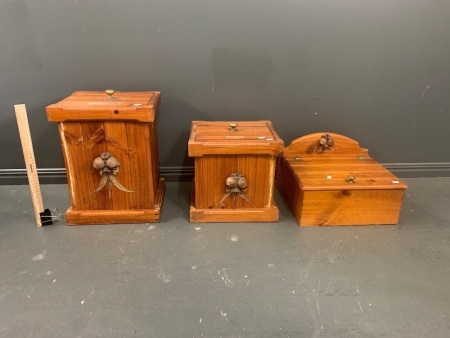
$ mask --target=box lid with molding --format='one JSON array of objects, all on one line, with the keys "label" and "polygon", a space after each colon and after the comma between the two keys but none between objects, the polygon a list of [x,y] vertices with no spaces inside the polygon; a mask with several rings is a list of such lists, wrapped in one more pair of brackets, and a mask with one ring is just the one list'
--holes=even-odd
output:
[{"label": "box lid with molding", "polygon": [[285,148],[283,158],[294,173],[299,185],[305,190],[342,190],[349,189],[353,190],[378,189],[406,189],[407,185],[370,156],[367,149],[360,147],[358,142],[345,136],[334,133],[316,133],[300,137]]},{"label": "box lid with molding", "polygon": [[188,146],[188,152],[190,157],[197,157],[205,155],[238,155],[243,154],[266,155],[271,155],[275,156],[281,153],[284,145],[283,141],[274,130],[270,121],[265,120],[263,121],[193,121]]},{"label": "box lid with molding", "polygon": [[75,92],[70,96],[57,103],[50,105],[46,108],[48,120],[52,122],[78,121],[89,120],[133,120],[143,122],[151,122],[155,120],[155,115],[160,103],[160,92],[153,91],[141,92],[116,92],[113,90],[107,90],[103,92],[99,91],[79,91]]}]

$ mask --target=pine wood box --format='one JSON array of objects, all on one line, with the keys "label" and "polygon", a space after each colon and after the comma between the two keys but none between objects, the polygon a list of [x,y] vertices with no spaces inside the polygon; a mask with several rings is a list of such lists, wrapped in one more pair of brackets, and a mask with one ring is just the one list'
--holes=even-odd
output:
[{"label": "pine wood box", "polygon": [[274,191],[276,159],[283,149],[283,142],[274,130],[270,121],[213,122],[201,121],[193,121],[188,146],[188,155],[195,158],[195,174],[190,209],[190,222],[269,222],[278,221],[279,211],[273,199]]},{"label": "pine wood box", "polygon": [[398,224],[404,192],[408,186],[368,155],[368,150],[360,147],[358,142],[347,137],[333,133],[315,133],[294,140],[285,150],[279,161],[276,183],[281,194],[291,209],[300,226],[391,224]]},{"label": "pine wood box", "polygon": [[[71,200],[71,204],[65,215],[67,225],[90,224],[159,222],[164,192],[164,179],[159,177],[159,167],[157,133],[157,114],[160,103],[160,93],[151,91],[147,92],[102,92],[78,91],[60,102],[47,106],[47,116],[49,121],[58,123],[59,131],[67,174]],[[117,159],[120,164],[119,171],[113,176],[105,163],[104,171],[93,167],[94,159],[100,157],[102,153],[108,153]],[[103,178],[105,186],[97,192]]]}]

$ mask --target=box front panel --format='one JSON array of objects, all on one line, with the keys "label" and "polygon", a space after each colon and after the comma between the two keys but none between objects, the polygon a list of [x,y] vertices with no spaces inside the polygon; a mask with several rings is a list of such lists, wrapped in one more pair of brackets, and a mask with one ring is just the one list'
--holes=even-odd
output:
[{"label": "box front panel", "polygon": [[[97,209],[103,207],[103,198],[92,194],[98,184],[93,181],[100,181],[100,176],[92,167],[92,161],[88,164],[86,159],[85,148],[83,142],[83,130],[80,123],[76,122],[59,123],[60,136],[66,168],[71,200],[72,210],[76,210]],[[85,134],[88,129],[94,130],[96,126],[90,125],[86,127]],[[103,149],[97,149],[100,151],[106,151]],[[96,174],[96,180],[93,179]]]},{"label": "box front panel", "polygon": [[78,123],[82,132],[82,142],[85,159],[83,162],[84,170],[80,169],[80,176],[85,172],[84,178],[80,177],[80,179],[86,179],[86,184],[89,188],[90,205],[82,208],[76,208],[79,209],[100,210],[109,209],[113,209],[112,200],[108,198],[108,194],[104,193],[93,193],[98,186],[101,178],[100,172],[93,167],[93,160],[102,153],[107,151],[107,146],[105,142],[105,131],[103,123],[99,121],[92,121],[88,123]]},{"label": "box front panel", "polygon": [[396,224],[398,223],[404,192],[403,190],[339,190],[335,191],[305,191],[303,197],[303,203],[300,218],[300,225],[355,225],[378,224]]},{"label": "box front panel", "polygon": [[[88,122],[70,122],[60,123],[60,131],[72,202],[72,210],[115,210],[150,209],[154,207],[155,193],[156,188],[155,183],[154,171],[151,167],[152,163],[150,123],[128,122],[109,122],[92,121]],[[120,164],[118,173],[113,177],[117,179],[118,184],[108,180],[104,187],[97,192],[93,192],[99,187],[102,178],[101,171],[93,167],[93,160],[104,152],[108,152],[117,159]],[[122,187],[133,192],[121,191]]]},{"label": "box front panel", "polygon": [[[204,156],[195,158],[195,204],[196,208],[204,209],[211,208],[236,209],[247,208],[265,208],[272,207],[273,203],[274,173],[275,161],[274,156],[238,155],[220,155],[216,156]],[[232,173],[237,173],[244,176],[247,184],[247,188],[243,190],[238,188],[233,190],[226,186],[227,179]]]},{"label": "box front panel", "polygon": [[[119,173],[115,177],[124,188],[133,191],[132,193],[122,191],[112,184],[111,193],[111,198],[114,210],[131,209],[133,204],[135,192],[131,189],[131,175],[132,167],[130,163],[130,154],[128,144],[126,122],[104,122],[105,134],[105,140],[108,152],[113,156],[117,158],[120,164]],[[109,189],[107,185],[101,192],[109,194]]]}]

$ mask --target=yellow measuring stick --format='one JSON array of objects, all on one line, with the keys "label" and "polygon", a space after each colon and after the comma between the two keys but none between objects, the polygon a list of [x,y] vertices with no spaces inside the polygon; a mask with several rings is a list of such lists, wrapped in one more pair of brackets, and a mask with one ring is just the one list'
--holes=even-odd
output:
[{"label": "yellow measuring stick", "polygon": [[26,108],[24,104],[18,104],[13,107],[15,107],[15,111],[24,157],[32,199],[36,221],[38,227],[42,226],[42,223],[40,213],[44,212],[43,202],[39,182],[35,159],[27,116]]}]

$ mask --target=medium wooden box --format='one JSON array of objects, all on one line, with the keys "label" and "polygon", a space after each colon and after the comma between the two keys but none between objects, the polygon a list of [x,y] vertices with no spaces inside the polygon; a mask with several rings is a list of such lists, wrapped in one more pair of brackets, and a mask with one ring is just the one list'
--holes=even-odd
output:
[{"label": "medium wooden box", "polygon": [[398,224],[404,192],[407,185],[370,157],[367,150],[360,147],[358,142],[342,135],[331,133],[316,133],[295,139],[285,150],[279,161],[276,183],[285,200],[290,207],[300,226],[337,225]]},{"label": "medium wooden box", "polygon": [[195,157],[195,174],[190,209],[190,222],[270,222],[278,220],[279,211],[273,200],[276,159],[283,149],[283,142],[274,130],[270,121],[218,122],[193,121],[188,146],[189,157]]},{"label": "medium wooden box", "polygon": [[[94,92],[80,91],[57,103],[47,107],[47,116],[49,121],[58,123],[70,191],[71,205],[66,213],[66,223],[70,225],[85,224],[133,223],[159,222],[164,192],[164,180],[159,175],[159,165],[156,121],[160,98],[160,92]],[[120,164],[119,171],[114,176],[105,164],[104,169],[94,168],[92,163],[103,153],[107,153],[116,158]],[[105,186],[97,192],[96,191],[103,179]]]}]

